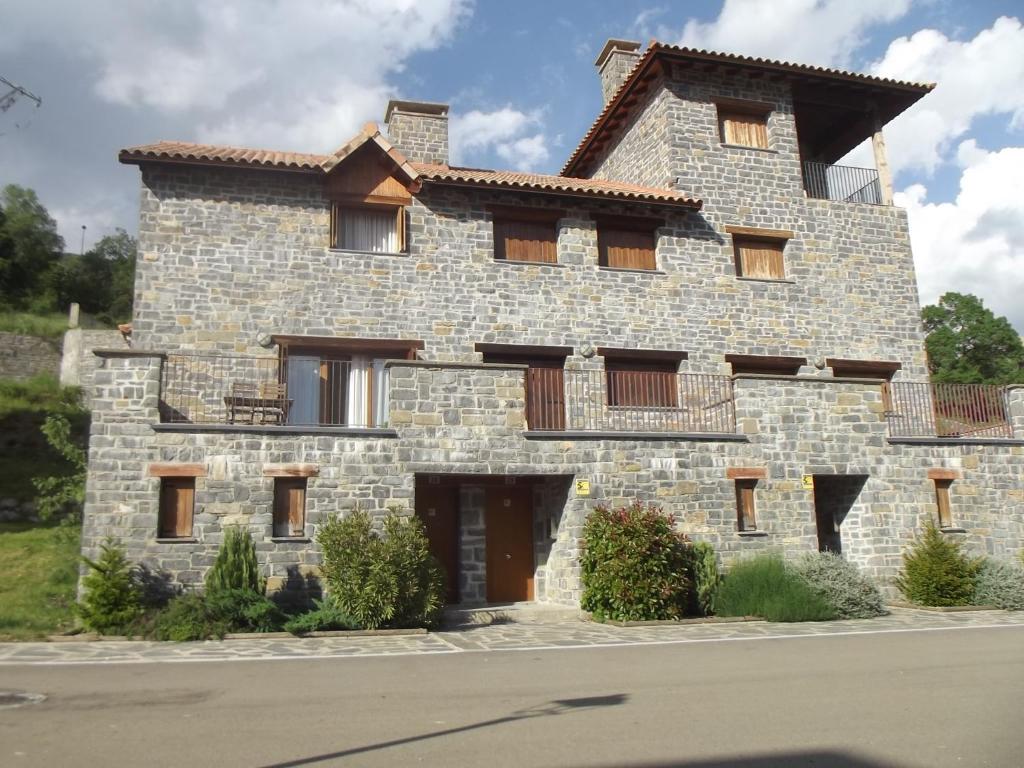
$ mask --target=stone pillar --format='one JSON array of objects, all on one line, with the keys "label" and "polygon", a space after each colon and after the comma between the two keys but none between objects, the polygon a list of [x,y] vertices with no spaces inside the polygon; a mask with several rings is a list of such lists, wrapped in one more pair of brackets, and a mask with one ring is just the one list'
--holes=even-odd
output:
[{"label": "stone pillar", "polygon": [[891,171],[889,166],[885,142],[881,124],[876,121],[875,130],[872,136],[872,145],[876,168],[878,172],[882,205],[893,205],[893,187]]},{"label": "stone pillar", "polygon": [[1018,439],[1024,439],[1024,386],[1015,386],[1008,389],[1009,415],[1009,419],[1013,432],[1013,436]]},{"label": "stone pillar", "polygon": [[606,105],[622,85],[640,57],[639,50],[641,46],[639,42],[609,39],[594,63],[600,73],[603,101]]},{"label": "stone pillar", "polygon": [[482,486],[461,486],[459,497],[460,525],[459,538],[460,543],[459,584],[460,603],[466,605],[486,603],[486,585],[485,490]]}]

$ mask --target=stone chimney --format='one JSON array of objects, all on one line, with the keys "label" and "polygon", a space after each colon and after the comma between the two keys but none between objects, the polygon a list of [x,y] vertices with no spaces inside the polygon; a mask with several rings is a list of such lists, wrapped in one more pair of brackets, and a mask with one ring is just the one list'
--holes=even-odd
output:
[{"label": "stone chimney", "polygon": [[417,162],[447,165],[449,161],[448,104],[391,100],[388,104],[385,117],[386,131],[393,145],[411,161]]},{"label": "stone chimney", "polygon": [[603,95],[603,100],[606,105],[622,84],[640,57],[641,43],[632,41],[609,39],[605,44],[595,63],[600,75]]}]

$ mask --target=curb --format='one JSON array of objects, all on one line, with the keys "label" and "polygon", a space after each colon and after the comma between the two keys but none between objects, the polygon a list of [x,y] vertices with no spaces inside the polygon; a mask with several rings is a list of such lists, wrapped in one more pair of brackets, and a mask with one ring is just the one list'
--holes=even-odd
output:
[{"label": "curb", "polygon": [[926,606],[900,602],[887,603],[887,607],[900,609],[917,610],[929,612],[942,613],[974,612],[979,611],[1000,611],[1004,610],[994,606]]},{"label": "curb", "polygon": [[698,617],[670,620],[628,621],[608,620],[601,622],[594,620],[595,623],[622,628],[637,627],[668,626],[676,626],[706,624],[721,624],[755,622],[766,622],[763,618],[751,616],[744,616],[740,617]]},{"label": "curb", "polygon": [[[298,635],[287,632],[273,632],[229,633],[219,640],[201,641],[195,642],[211,642],[262,639],[282,640],[286,639],[299,640],[310,638],[365,637],[392,636],[415,636],[428,634],[428,630],[423,628],[405,629],[347,630],[331,631],[316,631]],[[99,635],[95,633],[81,633],[73,635],[48,635],[46,641],[55,643],[86,642],[108,643],[127,642],[175,643],[175,641],[165,641],[153,640],[140,636]]]}]

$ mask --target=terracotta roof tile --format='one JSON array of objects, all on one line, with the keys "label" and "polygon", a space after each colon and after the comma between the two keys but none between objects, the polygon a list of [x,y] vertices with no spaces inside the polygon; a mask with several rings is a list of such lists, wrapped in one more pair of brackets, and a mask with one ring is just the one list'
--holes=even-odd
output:
[{"label": "terracotta roof tile", "polygon": [[608,101],[563,167],[561,173],[565,174],[572,170],[592,140],[599,132],[607,118],[615,111],[626,92],[632,89],[636,81],[638,72],[646,67],[651,60],[659,55],[665,55],[728,64],[734,64],[832,80],[839,80],[920,94],[918,98],[934,89],[935,83],[921,83],[897,80],[843,70],[788,62],[665,44],[651,41],[649,47],[638,59],[617,90]]},{"label": "terracotta roof tile", "polygon": [[[622,182],[596,179],[580,179],[562,176],[455,167],[408,162],[404,167],[416,173],[417,181],[569,194],[683,206],[697,209],[701,208],[701,201],[670,189],[645,187]],[[321,155],[238,148],[181,142],[164,142],[123,149],[119,154],[120,162],[131,164],[154,161],[206,164],[325,173],[352,150],[351,141],[333,155]],[[407,161],[382,139],[383,150],[394,152],[400,166]],[[374,140],[379,134],[363,131],[367,140]]]}]

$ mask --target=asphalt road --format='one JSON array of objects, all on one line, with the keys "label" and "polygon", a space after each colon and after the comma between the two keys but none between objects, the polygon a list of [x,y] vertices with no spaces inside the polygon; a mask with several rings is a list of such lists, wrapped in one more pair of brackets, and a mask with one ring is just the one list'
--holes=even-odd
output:
[{"label": "asphalt road", "polygon": [[7,766],[388,766],[676,766],[697,767],[834,766],[861,768],[880,766],[1024,766],[1024,627],[653,646],[318,660],[0,668],[0,688],[42,692],[49,697],[41,704],[0,711],[0,765]]}]

